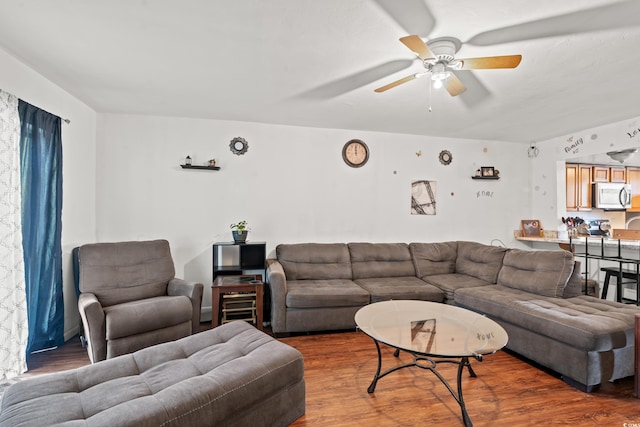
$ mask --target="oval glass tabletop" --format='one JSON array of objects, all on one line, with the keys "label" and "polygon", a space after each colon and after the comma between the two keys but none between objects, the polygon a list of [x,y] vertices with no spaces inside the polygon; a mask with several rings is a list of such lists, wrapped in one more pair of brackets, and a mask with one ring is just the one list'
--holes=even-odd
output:
[{"label": "oval glass tabletop", "polygon": [[392,300],[370,304],[360,309],[355,316],[357,327],[373,339],[399,349],[425,355],[445,357],[459,357],[483,355],[494,353],[504,347],[509,339],[507,333],[498,323],[484,316],[466,309],[441,303],[413,300]]}]

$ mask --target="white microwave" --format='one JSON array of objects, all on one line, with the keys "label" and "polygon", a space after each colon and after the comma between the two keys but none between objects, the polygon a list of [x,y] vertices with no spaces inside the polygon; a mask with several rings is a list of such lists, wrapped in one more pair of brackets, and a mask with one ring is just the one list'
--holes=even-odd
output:
[{"label": "white microwave", "polygon": [[631,207],[631,185],[622,183],[594,183],[593,186],[592,199],[592,207],[595,208],[607,210],[623,210]]}]

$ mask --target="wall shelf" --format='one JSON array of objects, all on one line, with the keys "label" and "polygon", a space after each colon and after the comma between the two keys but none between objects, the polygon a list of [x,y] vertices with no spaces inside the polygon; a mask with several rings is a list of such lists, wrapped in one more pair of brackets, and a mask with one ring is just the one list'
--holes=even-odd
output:
[{"label": "wall shelf", "polygon": [[220,167],[218,166],[206,166],[190,165],[186,165],[180,164],[181,168],[185,169],[189,169],[208,170],[220,170]]},{"label": "wall shelf", "polygon": [[492,176],[488,176],[484,177],[480,176],[473,176],[470,178],[480,180],[499,180],[500,178],[501,177]]}]

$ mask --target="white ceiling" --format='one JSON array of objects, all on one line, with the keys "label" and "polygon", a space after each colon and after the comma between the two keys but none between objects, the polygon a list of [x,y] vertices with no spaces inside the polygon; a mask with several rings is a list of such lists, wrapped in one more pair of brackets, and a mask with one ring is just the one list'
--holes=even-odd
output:
[{"label": "white ceiling", "polygon": [[[540,141],[605,124],[640,116],[639,66],[640,48],[640,1],[596,0],[211,0],[0,0],[0,46],[99,112],[206,118],[520,142]],[[443,89],[430,91],[428,78],[415,80],[378,95],[373,89],[422,69],[422,65],[398,38],[415,33],[427,40],[444,36],[456,37],[463,42],[457,58],[522,54],[523,60],[517,69],[462,71],[456,73],[469,89],[453,99]]]}]

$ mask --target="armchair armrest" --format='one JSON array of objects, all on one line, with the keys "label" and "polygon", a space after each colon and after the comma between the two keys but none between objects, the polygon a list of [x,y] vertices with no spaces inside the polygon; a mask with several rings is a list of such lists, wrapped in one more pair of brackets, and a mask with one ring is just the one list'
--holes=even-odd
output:
[{"label": "armchair armrest", "polygon": [[271,324],[273,333],[286,332],[286,304],[287,284],[285,272],[281,264],[275,259],[267,259],[266,279],[269,284],[271,295]]},{"label": "armchair armrest", "polygon": [[107,352],[105,320],[105,315],[101,304],[93,293],[80,293],[78,301],[78,307],[82,321],[86,340],[88,347],[88,352],[91,362],[94,363],[106,359]]},{"label": "armchair armrest", "polygon": [[168,295],[175,296],[187,296],[192,301],[192,334],[199,332],[200,327],[201,307],[204,287],[202,283],[192,281],[188,281],[178,278],[174,278],[169,281],[167,291]]}]

